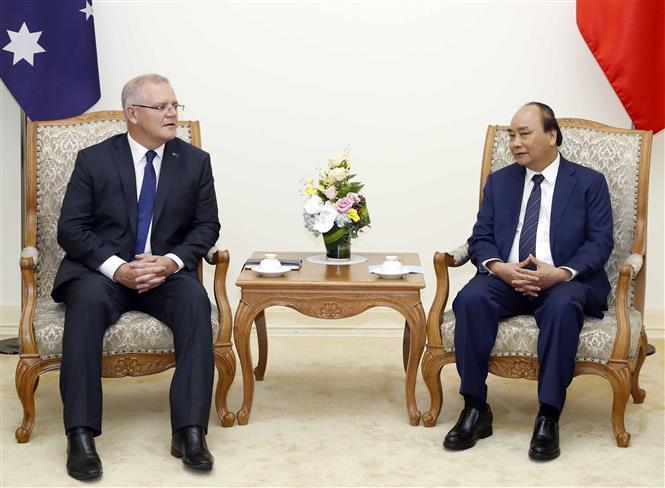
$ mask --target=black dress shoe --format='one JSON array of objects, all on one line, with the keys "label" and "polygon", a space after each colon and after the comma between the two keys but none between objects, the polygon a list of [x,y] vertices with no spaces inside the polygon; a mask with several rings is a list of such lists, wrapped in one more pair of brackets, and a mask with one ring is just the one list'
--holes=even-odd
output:
[{"label": "black dress shoe", "polygon": [[76,427],[68,430],[67,435],[67,470],[69,475],[78,480],[92,480],[100,478],[102,474],[102,465],[101,460],[96,452],[93,432],[90,428],[84,427]]},{"label": "black dress shoe", "polygon": [[456,424],[448,433],[445,437],[443,444],[445,448],[456,450],[461,450],[470,448],[474,446],[478,439],[482,439],[492,435],[492,425],[493,417],[490,406],[486,403],[485,407],[480,408],[474,407],[465,407],[462,411]]},{"label": "black dress shoe", "polygon": [[560,455],[559,442],[559,436],[558,421],[542,415],[536,418],[533,435],[531,440],[529,452],[529,457],[536,460],[550,460],[554,459]]},{"label": "black dress shoe", "polygon": [[172,439],[171,454],[178,458],[182,458],[184,464],[192,469],[206,471],[212,470],[214,459],[208,449],[203,428],[195,425],[191,425],[180,429],[173,434]]}]

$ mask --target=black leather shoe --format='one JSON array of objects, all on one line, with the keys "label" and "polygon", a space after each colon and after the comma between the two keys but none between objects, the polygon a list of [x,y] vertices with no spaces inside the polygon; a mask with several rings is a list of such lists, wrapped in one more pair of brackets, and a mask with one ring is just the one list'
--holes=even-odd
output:
[{"label": "black leather shoe", "polygon": [[184,464],[188,467],[195,470],[208,471],[213,468],[214,459],[208,449],[203,428],[195,425],[191,425],[180,429],[173,434],[172,439],[171,454],[178,458],[182,458]]},{"label": "black leather shoe", "polygon": [[482,439],[492,435],[492,425],[493,417],[490,406],[487,404],[484,408],[468,407],[463,409],[456,424],[448,433],[445,437],[443,444],[445,448],[456,450],[462,450],[470,448],[474,446],[478,439]]},{"label": "black leather shoe", "polygon": [[559,442],[559,435],[558,422],[555,420],[542,415],[536,418],[533,435],[531,440],[529,452],[529,457],[536,460],[550,460],[554,459],[560,455]]},{"label": "black leather shoe", "polygon": [[102,463],[96,451],[93,432],[90,428],[84,427],[76,427],[71,429],[67,433],[67,470],[69,475],[78,480],[92,480],[100,478],[102,474]]}]

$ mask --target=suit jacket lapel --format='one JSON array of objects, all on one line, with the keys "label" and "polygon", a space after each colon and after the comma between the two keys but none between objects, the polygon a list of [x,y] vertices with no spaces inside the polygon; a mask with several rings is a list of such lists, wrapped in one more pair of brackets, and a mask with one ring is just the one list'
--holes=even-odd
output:
[{"label": "suit jacket lapel", "polygon": [[112,156],[121,180],[131,231],[134,236],[136,236],[137,218],[137,207],[136,176],[132,156],[126,134],[119,134],[115,143],[115,150]]},{"label": "suit jacket lapel", "polygon": [[163,210],[171,187],[177,173],[177,169],[182,163],[182,157],[179,146],[175,139],[166,143],[163,155],[157,189],[155,206],[153,212],[152,224],[154,228]]},{"label": "suit jacket lapel", "polygon": [[550,226],[550,246],[553,252],[553,248],[554,240],[558,226],[561,222],[562,217],[567,204],[573,192],[576,182],[575,174],[576,170],[574,166],[561,156],[560,161],[560,165],[556,180],[552,203]]}]

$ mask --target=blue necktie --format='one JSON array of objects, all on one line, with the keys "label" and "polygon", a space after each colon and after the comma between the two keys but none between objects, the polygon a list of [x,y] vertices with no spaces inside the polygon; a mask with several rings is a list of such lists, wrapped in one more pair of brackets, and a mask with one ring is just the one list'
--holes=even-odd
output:
[{"label": "blue necktie", "polygon": [[135,254],[140,254],[144,252],[149,229],[152,218],[156,192],[156,174],[153,164],[153,158],[157,155],[155,151],[149,150],[145,154],[146,164],[138,204],[138,212],[137,235]]},{"label": "blue necktie", "polygon": [[[527,202],[524,219],[519,241],[519,262],[523,261],[531,254],[536,257],[536,237],[540,210],[541,196],[541,190],[540,186],[544,178],[542,174],[536,174],[532,177],[533,187]],[[527,269],[535,269],[534,265],[530,264]]]}]

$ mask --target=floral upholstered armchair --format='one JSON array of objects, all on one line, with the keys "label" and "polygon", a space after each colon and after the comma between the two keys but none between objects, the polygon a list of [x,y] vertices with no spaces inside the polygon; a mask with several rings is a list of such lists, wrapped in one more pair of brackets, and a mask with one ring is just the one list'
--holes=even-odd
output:
[{"label": "floral upholstered armchair", "polygon": [[[18,442],[28,442],[35,422],[35,393],[41,373],[60,368],[64,325],[64,305],[54,302],[50,295],[53,281],[64,252],[57,243],[57,224],[64,195],[79,150],[126,130],[122,111],[104,111],[58,121],[28,123],[27,167],[25,173],[25,203],[23,229],[23,247],[20,259],[22,279],[22,307],[19,328],[20,356],[16,372],[16,388],[23,407],[23,419],[15,434]],[[118,321],[106,331],[103,343],[102,374],[106,377],[141,376],[161,372],[176,365],[172,333],[167,326],[148,315],[134,310],[122,315]],[[205,259],[215,266],[214,291],[216,306],[212,305],[212,319],[215,363],[219,373],[215,402],[217,412],[223,425],[228,427],[234,423],[234,414],[228,411],[224,400],[235,371],[235,358],[231,345],[232,316],[226,292],[226,276],[229,264],[229,251],[211,248]],[[200,147],[200,131],[198,121],[178,121],[177,137]],[[199,264],[199,277],[202,278],[202,266]]]},{"label": "floral upholstered armchair", "polygon": [[[629,394],[637,404],[643,402],[646,392],[639,387],[639,374],[646,355],[647,340],[643,325],[646,267],[646,233],[649,166],[652,132],[620,129],[581,119],[558,119],[563,135],[563,143],[559,150],[565,158],[604,173],[610,191],[614,224],[614,248],[605,266],[612,288],[608,301],[609,308],[603,319],[585,317],[577,353],[575,374],[596,374],[607,378],[613,390],[612,424],[617,444],[622,448],[628,445],[631,436],[624,427],[624,413]],[[451,309],[444,312],[449,292],[448,268],[462,266],[469,260],[468,245],[464,244],[452,252],[435,252],[434,263],[437,280],[437,290],[427,320],[427,344],[422,366],[422,373],[431,397],[431,408],[422,416],[425,426],[434,426],[441,410],[442,394],[440,375],[443,366],[455,361],[454,341],[455,317]],[[538,379],[537,343],[538,329],[533,316],[523,315],[501,320],[489,364],[490,372],[503,377]],[[513,162],[508,145],[507,126],[488,126],[481,175],[481,191],[489,174]]]}]

